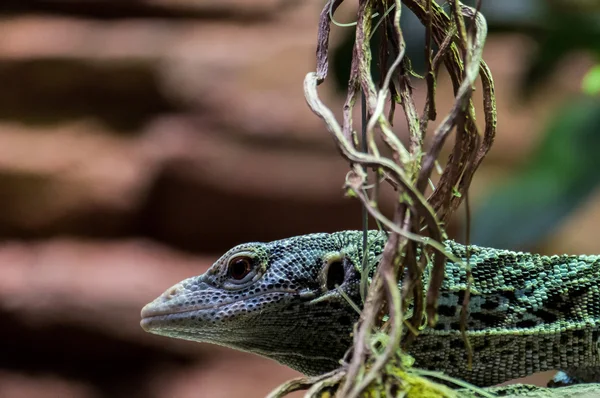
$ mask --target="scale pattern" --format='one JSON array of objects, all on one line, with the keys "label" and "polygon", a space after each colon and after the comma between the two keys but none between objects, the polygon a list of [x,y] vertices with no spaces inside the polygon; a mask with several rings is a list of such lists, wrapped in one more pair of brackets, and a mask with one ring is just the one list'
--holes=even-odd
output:
[{"label": "scale pattern", "polygon": [[[142,310],[142,327],[150,332],[171,337],[222,345],[271,358],[309,375],[313,375],[335,369],[351,344],[352,326],[359,316],[331,282],[332,277],[355,303],[360,304],[359,284],[362,259],[362,231],[344,231],[330,234],[323,233],[300,236],[268,243],[248,243],[234,247],[220,258],[205,274],[187,279],[172,287]],[[418,367],[438,370],[480,386],[488,386],[541,371],[561,369],[577,381],[598,381],[600,377],[600,256],[548,256],[470,246],[470,261],[474,280],[470,292],[468,334],[473,350],[473,367],[468,369],[466,352],[460,332],[460,306],[467,288],[465,268],[448,261],[439,301],[439,320],[435,328],[426,328],[408,349]],[[376,264],[386,242],[385,234],[371,230],[368,237],[368,264]],[[232,278],[230,266],[238,258],[250,259],[249,272],[240,280]],[[459,258],[466,258],[466,247],[448,240],[445,247]]]}]

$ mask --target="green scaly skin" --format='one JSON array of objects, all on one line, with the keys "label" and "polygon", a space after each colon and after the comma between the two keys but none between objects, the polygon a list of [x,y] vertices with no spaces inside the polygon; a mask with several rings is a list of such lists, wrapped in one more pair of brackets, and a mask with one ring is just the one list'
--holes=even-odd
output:
[{"label": "green scaly skin", "polygon": [[[184,280],[168,290],[142,310],[142,326],[146,331],[175,338],[218,344],[268,357],[308,375],[316,375],[336,368],[352,342],[351,331],[359,315],[334,286],[338,284],[350,299],[360,305],[360,268],[362,261],[362,231],[344,231],[330,234],[324,233],[306,235],[265,243],[249,243],[236,246],[221,257],[205,274]],[[465,268],[448,261],[438,304],[439,320],[434,328],[425,328],[408,351],[416,360],[415,367],[440,371],[478,386],[489,386],[542,371],[560,369],[569,375],[568,383],[599,381],[600,377],[600,256],[548,256],[470,246],[470,260],[474,282],[471,287],[467,329],[473,352],[472,370],[467,368],[467,354],[460,331],[460,308],[467,286]],[[368,262],[374,266],[379,259],[386,241],[385,233],[370,231],[368,237]],[[466,246],[447,240],[445,248],[459,258],[466,259]],[[231,264],[248,259],[247,275],[237,279],[242,274]]]}]

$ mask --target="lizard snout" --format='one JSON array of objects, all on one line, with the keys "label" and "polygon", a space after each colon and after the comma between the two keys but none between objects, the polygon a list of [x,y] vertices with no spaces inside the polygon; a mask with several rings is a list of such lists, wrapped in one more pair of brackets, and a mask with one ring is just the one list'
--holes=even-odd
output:
[{"label": "lizard snout", "polygon": [[153,317],[170,314],[174,312],[174,299],[181,295],[183,288],[180,283],[168,289],[154,300],[143,307],[141,311],[141,316],[142,320],[140,324],[144,330],[148,331],[148,327],[150,323],[144,321]]}]

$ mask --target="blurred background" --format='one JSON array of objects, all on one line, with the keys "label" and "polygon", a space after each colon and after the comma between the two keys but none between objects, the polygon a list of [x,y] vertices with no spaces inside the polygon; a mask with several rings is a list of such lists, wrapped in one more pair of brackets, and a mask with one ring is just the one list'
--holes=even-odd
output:
[{"label": "blurred background", "polygon": [[[341,188],[347,168],[320,121],[306,107],[302,91],[303,76],[313,69],[317,20],[324,0],[2,0],[0,6],[0,313],[0,397],[102,398],[107,397],[260,397],[297,373],[266,359],[213,346],[173,340],[145,334],[139,326],[139,312],[143,305],[183,278],[201,273],[228,248],[243,241],[271,240],[298,234],[360,227],[360,208],[356,200],[344,198]],[[600,172],[600,71],[598,65],[600,22],[595,1],[484,1],[483,10],[491,26],[484,57],[495,77],[499,121],[496,143],[474,179],[470,197],[473,210],[473,243],[553,253],[600,253]],[[332,37],[332,75],[320,90],[327,104],[339,114],[343,101],[352,29],[335,28]],[[402,21],[416,72],[423,66],[423,31],[407,10]],[[438,87],[440,116],[453,102],[450,83],[442,71]],[[452,237],[464,239],[464,216],[458,215],[448,228]],[[352,21],[353,1],[335,15],[342,22]],[[406,124],[397,111],[396,132],[406,139]],[[423,82],[415,80],[415,98],[423,103]]]}]

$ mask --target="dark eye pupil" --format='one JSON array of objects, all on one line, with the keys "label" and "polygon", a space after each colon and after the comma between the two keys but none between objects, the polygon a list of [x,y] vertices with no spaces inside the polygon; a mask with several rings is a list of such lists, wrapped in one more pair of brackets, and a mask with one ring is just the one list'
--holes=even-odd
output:
[{"label": "dark eye pupil", "polygon": [[238,259],[230,264],[230,273],[233,278],[238,280],[243,278],[247,275],[250,270],[250,262],[246,259]]}]

